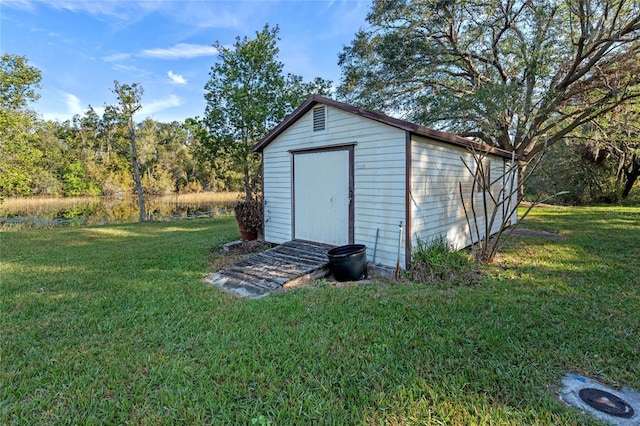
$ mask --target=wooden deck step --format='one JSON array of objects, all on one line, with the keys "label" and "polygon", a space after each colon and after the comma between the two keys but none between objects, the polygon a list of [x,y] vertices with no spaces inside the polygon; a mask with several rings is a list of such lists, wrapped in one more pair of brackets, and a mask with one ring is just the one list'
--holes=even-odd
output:
[{"label": "wooden deck step", "polygon": [[233,293],[241,297],[258,298],[284,287],[299,285],[327,275],[329,272],[327,251],[332,247],[324,245],[295,241],[290,241],[267,251],[255,254],[249,255],[239,262],[228,266],[214,274],[205,277],[205,282]]}]

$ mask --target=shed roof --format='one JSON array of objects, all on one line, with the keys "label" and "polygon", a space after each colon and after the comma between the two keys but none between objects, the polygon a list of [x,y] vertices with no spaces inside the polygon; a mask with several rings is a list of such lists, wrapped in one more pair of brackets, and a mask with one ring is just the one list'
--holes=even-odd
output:
[{"label": "shed roof", "polygon": [[[481,143],[453,134],[437,130],[407,121],[391,117],[387,115],[357,107],[331,99],[318,95],[313,95],[289,115],[260,141],[254,145],[253,150],[256,152],[261,152],[279,135],[302,116],[318,104],[322,104],[340,109],[408,132],[414,135],[426,137],[438,141],[468,148],[473,148],[479,151],[492,153],[507,158],[512,158],[512,153],[508,151]],[[521,159],[517,155],[516,159]]]}]

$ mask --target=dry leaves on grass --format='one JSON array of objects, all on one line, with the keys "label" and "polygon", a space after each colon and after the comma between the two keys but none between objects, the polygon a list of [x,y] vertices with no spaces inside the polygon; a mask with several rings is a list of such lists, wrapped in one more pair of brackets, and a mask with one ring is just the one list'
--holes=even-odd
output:
[{"label": "dry leaves on grass", "polygon": [[238,241],[227,245],[226,249],[223,248],[212,250],[211,255],[211,265],[214,270],[219,270],[231,264],[239,262],[247,255],[253,253],[257,253],[272,248],[272,244],[261,241],[254,240],[252,241]]}]

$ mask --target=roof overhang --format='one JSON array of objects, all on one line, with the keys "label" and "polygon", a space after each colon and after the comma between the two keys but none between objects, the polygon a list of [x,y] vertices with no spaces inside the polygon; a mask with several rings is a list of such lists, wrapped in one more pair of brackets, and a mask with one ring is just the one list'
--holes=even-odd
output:
[{"label": "roof overhang", "polygon": [[433,140],[476,150],[480,152],[488,152],[508,159],[523,160],[521,156],[515,155],[511,152],[453,134],[437,130],[410,122],[392,117],[378,112],[371,111],[357,107],[318,95],[312,95],[301,105],[288,116],[253,147],[253,152],[261,152],[284,131],[315,106],[318,104],[323,104],[403,130],[413,135],[425,137]]}]

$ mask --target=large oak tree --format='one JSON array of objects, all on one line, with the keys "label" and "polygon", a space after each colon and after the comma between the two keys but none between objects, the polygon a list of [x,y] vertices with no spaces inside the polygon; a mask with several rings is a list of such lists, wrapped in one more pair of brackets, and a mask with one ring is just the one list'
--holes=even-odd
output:
[{"label": "large oak tree", "polygon": [[396,114],[415,121],[477,139],[489,144],[530,157],[574,131],[579,126],[640,95],[638,83],[640,79],[640,3],[636,0],[437,0],[433,1],[375,0],[367,19],[367,25],[359,31],[350,46],[344,48],[339,61],[343,71],[340,93],[348,100],[366,107]]}]

